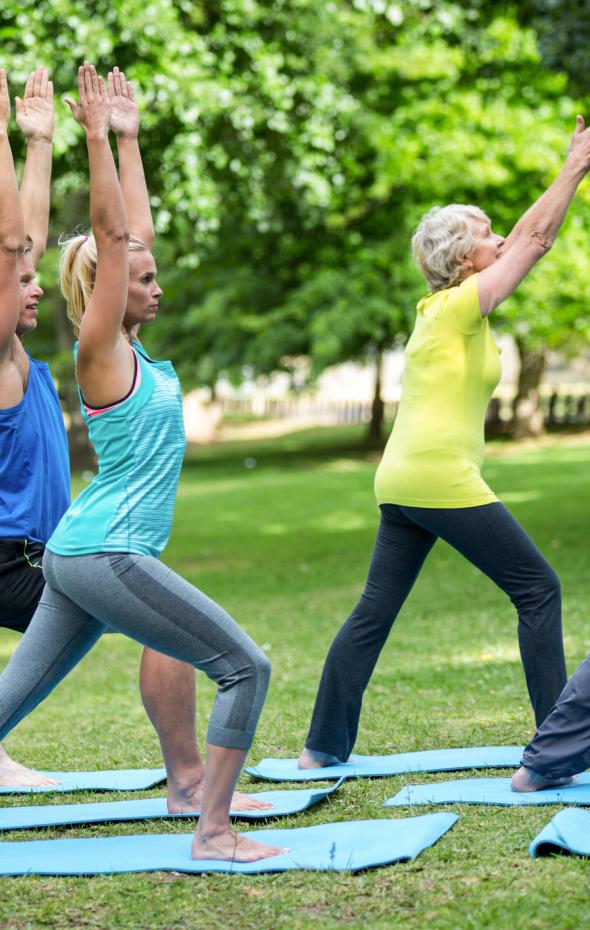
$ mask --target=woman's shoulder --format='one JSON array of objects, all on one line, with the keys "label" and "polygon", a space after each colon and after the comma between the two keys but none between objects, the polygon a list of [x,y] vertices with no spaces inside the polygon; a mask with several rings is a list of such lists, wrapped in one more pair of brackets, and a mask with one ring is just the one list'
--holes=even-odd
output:
[{"label": "woman's shoulder", "polygon": [[463,281],[455,285],[426,295],[418,302],[417,311],[423,315],[432,318],[444,319],[459,325],[459,329],[468,332],[472,332],[473,328],[481,324],[481,317],[477,284],[477,274],[472,274]]}]

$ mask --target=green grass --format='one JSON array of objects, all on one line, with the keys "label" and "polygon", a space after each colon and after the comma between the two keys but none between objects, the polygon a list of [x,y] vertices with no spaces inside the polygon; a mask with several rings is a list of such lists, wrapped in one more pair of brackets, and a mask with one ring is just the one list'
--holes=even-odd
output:
[{"label": "green grass", "polygon": [[[377,455],[359,451],[360,427],[304,433],[267,443],[231,444],[191,453],[183,473],[173,536],[164,561],[223,604],[268,652],[273,662],[273,682],[250,759],[299,753],[325,654],[332,637],[356,601],[364,580],[378,518],[371,489]],[[452,806],[461,819],[451,832],[415,861],[355,875],[294,873],[254,877],[157,874],[68,879],[26,877],[0,880],[0,928],[259,928],[337,928],[436,930],[554,928],[575,930],[588,925],[589,862],[565,857],[532,861],[526,846],[558,808],[516,809]],[[437,544],[389,640],[368,690],[356,752],[383,753],[435,747],[524,742],[532,735],[532,719],[518,655],[513,608],[493,585],[445,545]],[[41,768],[74,768],[159,766],[159,748],[139,702],[137,678],[140,647],[120,637],[106,636],[76,670],[6,741],[13,756]],[[563,583],[566,648],[570,672],[587,652],[589,587],[587,539],[590,443],[581,436],[575,442],[521,450],[499,444],[490,449],[486,477],[557,569]],[[411,811],[382,809],[382,802],[408,782],[449,778],[427,775],[360,781],[345,785],[332,800],[309,812],[280,822],[287,827],[347,819],[411,816]],[[5,840],[189,831],[188,823],[163,822],[6,834]],[[209,682],[198,678],[199,735],[202,739],[214,691]],[[0,662],[7,660],[19,637],[0,635]],[[5,798],[2,804],[34,803],[34,799]],[[245,468],[244,459],[256,458],[256,467]]]}]

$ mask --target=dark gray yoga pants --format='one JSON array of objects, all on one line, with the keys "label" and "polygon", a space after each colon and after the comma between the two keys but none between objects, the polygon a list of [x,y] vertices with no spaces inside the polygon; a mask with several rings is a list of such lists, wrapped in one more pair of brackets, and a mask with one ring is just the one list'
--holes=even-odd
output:
[{"label": "dark gray yoga pants", "polygon": [[124,634],[155,650],[188,663],[204,672],[219,685],[208,730],[208,742],[227,748],[248,749],[251,744],[269,683],[270,664],[263,652],[218,605],[155,558],[125,553],[104,553],[71,557],[58,556],[47,549],[42,563],[46,584],[36,613],[0,679],[0,740],[44,699],[93,646],[107,627]]},{"label": "dark gray yoga pants", "polygon": [[346,761],[356,740],[363,695],[393,623],[412,588],[424,561],[438,538],[445,540],[496,583],[510,598],[518,613],[518,638],[527,685],[537,724],[542,723],[567,681],[562,637],[560,584],[555,573],[514,518],[500,502],[486,505],[466,508],[419,508],[385,504],[381,506],[381,521],[364,593],[351,615],[337,635],[327,656],[316,700],[306,745],[308,749]]},{"label": "dark gray yoga pants", "polygon": [[555,706],[543,723],[530,744],[526,747],[521,764],[530,768],[547,778],[558,778],[574,775],[585,771],[590,765],[590,655],[585,659],[565,686]]}]

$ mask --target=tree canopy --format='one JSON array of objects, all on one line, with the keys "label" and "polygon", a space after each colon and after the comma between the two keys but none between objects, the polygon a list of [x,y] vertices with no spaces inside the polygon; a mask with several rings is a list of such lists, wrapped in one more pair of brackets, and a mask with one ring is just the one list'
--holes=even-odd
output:
[{"label": "tree canopy", "polygon": [[[435,203],[474,202],[485,210],[501,232],[507,231],[559,170],[574,123],[582,73],[570,55],[568,79],[564,39],[576,26],[579,4],[562,5],[560,30],[549,27],[558,5],[548,1],[529,10],[523,4],[416,0],[196,0],[22,1],[2,4],[0,33],[13,94],[36,63],[50,66],[58,98],[73,90],[77,62],[91,57],[103,71],[117,62],[136,85],[143,112],[141,141],[158,233],[157,255],[165,296],[161,315],[148,337],[151,348],[175,360],[185,384],[213,384],[221,372],[238,380],[243,374],[289,370],[295,357],[308,355],[315,373],[340,360],[372,358],[407,337],[423,285],[410,257],[409,240],[419,215]],[[588,328],[580,305],[588,268],[588,190],[586,186],[555,250],[496,318],[496,325],[515,329],[523,347],[564,346],[588,341]],[[54,233],[86,220],[86,158],[79,131],[64,109],[59,115],[54,178]],[[41,326],[39,336],[50,351],[51,332]]]}]

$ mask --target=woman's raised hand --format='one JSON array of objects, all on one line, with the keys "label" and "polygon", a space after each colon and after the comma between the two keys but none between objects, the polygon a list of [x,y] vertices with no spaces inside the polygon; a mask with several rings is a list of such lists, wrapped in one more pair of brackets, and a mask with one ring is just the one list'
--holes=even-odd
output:
[{"label": "woman's raised hand", "polygon": [[136,139],[139,132],[139,110],[134,98],[133,88],[130,82],[126,80],[125,74],[116,67],[108,75],[108,90],[111,106],[110,126],[116,136]]},{"label": "woman's raised hand", "polygon": [[83,128],[89,140],[102,140],[108,138],[111,106],[103,78],[97,74],[95,66],[86,61],[78,70],[78,78],[79,100],[77,104],[72,98],[64,98],[64,102],[69,106],[74,118]]},{"label": "woman's raised hand", "polygon": [[53,84],[49,79],[47,69],[39,67],[27,77],[23,99],[15,96],[16,112],[16,122],[27,140],[41,140],[51,142],[54,129]]},{"label": "woman's raised hand", "polygon": [[6,134],[10,117],[10,99],[8,91],[8,85],[5,69],[0,69],[0,133]]},{"label": "woman's raised hand", "polygon": [[568,153],[568,158],[574,161],[587,173],[590,169],[590,128],[586,128],[585,121],[581,115],[576,116],[576,126],[570,142]]}]

